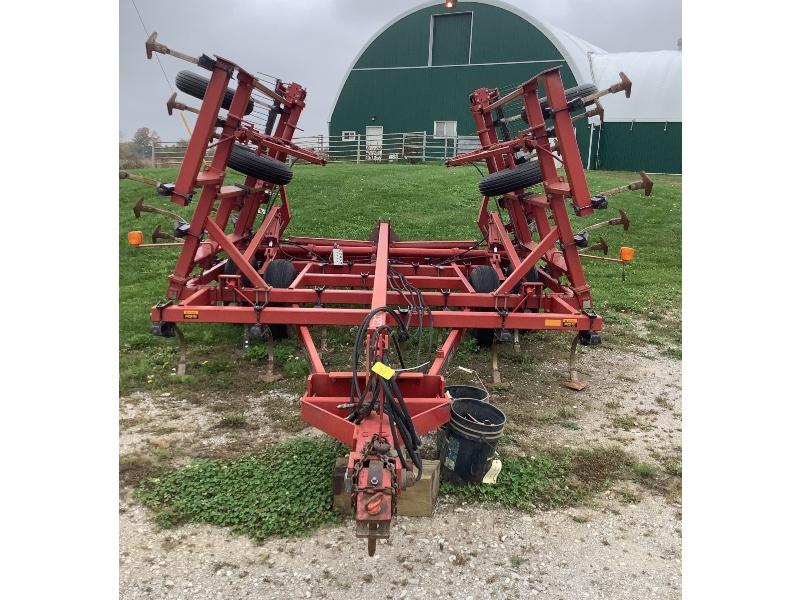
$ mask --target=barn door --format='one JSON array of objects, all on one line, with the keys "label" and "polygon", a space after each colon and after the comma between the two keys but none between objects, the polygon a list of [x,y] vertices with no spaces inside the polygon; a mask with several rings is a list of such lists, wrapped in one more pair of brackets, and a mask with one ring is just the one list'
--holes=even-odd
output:
[{"label": "barn door", "polygon": [[366,149],[366,160],[380,161],[382,157],[383,133],[383,126],[366,126]]}]

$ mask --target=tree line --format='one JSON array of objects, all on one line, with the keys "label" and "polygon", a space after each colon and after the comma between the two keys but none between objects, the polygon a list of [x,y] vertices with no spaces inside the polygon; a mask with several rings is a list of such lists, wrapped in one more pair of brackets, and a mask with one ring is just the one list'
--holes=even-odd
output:
[{"label": "tree line", "polygon": [[[146,127],[140,127],[134,134],[130,141],[119,141],[119,164],[120,168],[142,168],[152,166],[152,149],[154,145],[158,146],[162,144],[161,138],[157,132]],[[177,142],[170,145],[171,148],[184,149],[188,146],[188,140],[182,139]]]}]

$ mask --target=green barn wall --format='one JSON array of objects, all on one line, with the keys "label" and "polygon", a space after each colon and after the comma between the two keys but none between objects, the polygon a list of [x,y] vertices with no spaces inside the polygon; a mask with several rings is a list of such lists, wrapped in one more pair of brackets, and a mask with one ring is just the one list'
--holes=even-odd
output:
[{"label": "green barn wall", "polygon": [[431,64],[435,66],[454,65],[464,65],[470,63],[470,39],[472,23],[472,15],[468,13],[457,13],[448,15],[434,15],[433,20],[433,40],[431,46]]},{"label": "green barn wall", "polygon": [[[480,87],[506,88],[526,80],[540,71],[554,65],[560,65],[565,87],[576,85],[575,77],[558,50],[543,33],[524,19],[499,7],[471,2],[459,2],[455,11],[446,11],[439,5],[420,9],[396,22],[379,35],[362,54],[347,77],[331,116],[328,133],[338,137],[342,131],[355,131],[363,134],[367,125],[383,125],[385,134],[415,131],[432,133],[434,120],[456,120],[458,135],[475,135],[475,126],[469,110],[468,94]],[[601,134],[596,127],[592,139],[590,168],[677,173],[681,173],[681,123],[652,123],[609,123],[604,124]],[[428,66],[431,15],[472,12],[471,65]],[[590,127],[585,121],[576,124],[576,134],[585,166],[589,156]]]},{"label": "green barn wall", "polygon": [[[575,78],[560,53],[543,33],[516,15],[498,7],[461,1],[454,13],[472,12],[472,33],[471,64],[442,67],[428,67],[431,16],[435,14],[451,14],[438,5],[416,11],[395,23],[377,37],[357,60],[342,89],[331,118],[329,133],[336,136],[348,130],[364,133],[366,125],[383,125],[385,133],[424,131],[432,133],[434,120],[457,120],[458,135],[475,135],[475,126],[469,110],[469,93],[480,87],[508,87],[522,82],[543,69],[555,65],[562,66],[562,76],[567,87],[577,84]],[[503,62],[516,64],[474,64]],[[518,61],[542,61],[524,63]]]},{"label": "green barn wall", "polygon": [[590,135],[590,126],[585,124],[577,128],[578,138],[586,167],[589,139],[592,138],[590,165],[590,169],[644,171],[655,173],[682,173],[682,122],[657,122],[605,122],[601,129],[595,125],[594,133]]},{"label": "green barn wall", "polygon": [[628,170],[635,171],[642,170],[655,173],[682,173],[681,154],[682,134],[682,124],[678,122],[669,123],[639,122],[630,123],[612,122],[603,125],[599,146],[597,168],[608,170]]},{"label": "green barn wall", "polygon": [[[355,71],[351,73],[331,122],[331,134],[341,136],[341,131],[350,130],[364,133],[366,125],[383,125],[385,133],[424,131],[432,133],[434,120],[454,120],[458,122],[457,131],[459,135],[475,135],[475,125],[469,110],[469,94],[477,88],[489,85],[501,87],[516,84],[532,76],[530,65],[504,65],[398,70]],[[563,72],[565,86],[575,85],[571,72]],[[538,70],[560,63],[554,62],[535,65]]]}]

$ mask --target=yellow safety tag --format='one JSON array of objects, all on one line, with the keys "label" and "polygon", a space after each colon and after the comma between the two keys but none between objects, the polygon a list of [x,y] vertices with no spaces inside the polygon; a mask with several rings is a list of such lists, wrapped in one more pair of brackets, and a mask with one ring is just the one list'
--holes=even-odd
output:
[{"label": "yellow safety tag", "polygon": [[395,375],[395,371],[393,369],[379,361],[373,365],[371,370],[375,373],[387,380],[389,380]]}]

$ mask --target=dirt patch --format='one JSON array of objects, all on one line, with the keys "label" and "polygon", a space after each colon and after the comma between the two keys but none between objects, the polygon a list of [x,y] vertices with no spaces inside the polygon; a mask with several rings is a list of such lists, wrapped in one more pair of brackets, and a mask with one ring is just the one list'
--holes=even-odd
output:
[{"label": "dirt patch", "polygon": [[295,435],[323,435],[318,431],[306,426],[298,417],[299,399],[296,394],[275,390],[263,395],[234,400],[211,394],[188,399],[180,398],[169,392],[158,394],[137,392],[120,399],[120,479],[123,486],[135,485],[144,478],[166,468],[185,464],[193,458],[228,458],[255,451]]},{"label": "dirt patch", "polygon": [[[563,350],[560,356],[551,354],[542,357],[522,351],[513,362],[508,362],[505,369],[507,378],[513,372],[514,380],[512,384],[489,385],[491,401],[506,413],[508,421],[506,428],[509,440],[503,447],[517,453],[531,453],[546,447],[571,448],[618,443],[630,454],[640,460],[658,460],[665,456],[679,456],[681,452],[681,362],[663,355],[656,346],[645,345],[634,350],[623,351],[602,346],[581,351],[578,360],[578,370],[581,378],[589,384],[582,392],[575,392],[561,385],[566,376],[567,354]],[[467,382],[464,376],[451,383]]]}]

